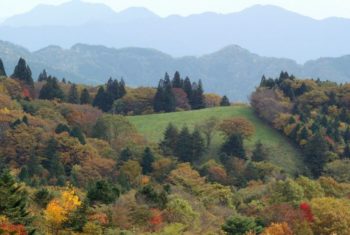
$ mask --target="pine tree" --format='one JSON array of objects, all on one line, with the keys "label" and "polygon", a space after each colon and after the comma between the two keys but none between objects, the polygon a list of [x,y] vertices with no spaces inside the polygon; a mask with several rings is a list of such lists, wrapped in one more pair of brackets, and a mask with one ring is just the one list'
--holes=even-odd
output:
[{"label": "pine tree", "polygon": [[348,144],[346,144],[346,145],[343,152],[342,158],[345,159],[343,158],[349,159],[350,157],[350,145]]},{"label": "pine tree", "polygon": [[166,73],[164,81],[164,111],[167,112],[174,112],[176,109],[176,102],[175,97],[172,90],[172,85],[168,74]]},{"label": "pine tree", "polygon": [[198,84],[194,83],[192,86],[193,90],[192,89],[192,94],[190,100],[191,108],[197,110],[195,109],[200,109],[205,108],[205,101],[203,93],[203,89],[201,80],[199,80]]},{"label": "pine tree", "polygon": [[18,176],[19,179],[27,184],[31,183],[30,182],[30,178],[28,170],[28,168],[25,164],[21,169],[21,170]]},{"label": "pine tree", "polygon": [[118,159],[118,163],[117,165],[119,166],[131,159],[132,155],[133,155],[129,147],[128,147],[126,148],[125,148],[121,151]]},{"label": "pine tree", "polygon": [[27,164],[28,168],[28,172],[29,176],[40,175],[40,174],[42,171],[41,161],[40,161],[39,157],[35,154],[31,154],[31,155]]},{"label": "pine tree", "polygon": [[127,94],[126,87],[125,83],[123,78],[121,78],[121,81],[119,83],[119,97],[117,98],[121,98],[123,97]]},{"label": "pine tree", "polygon": [[150,173],[154,170],[153,169],[152,165],[155,160],[155,158],[149,147],[147,147],[144,151],[142,161],[141,163],[143,175],[144,173],[145,175]]},{"label": "pine tree", "polygon": [[308,132],[306,127],[304,126],[300,133],[299,138],[301,140],[307,140],[308,138]]},{"label": "pine tree", "polygon": [[245,159],[246,156],[243,144],[243,139],[241,135],[237,134],[231,134],[221,148],[221,152],[226,154],[229,156],[237,157],[240,158]]},{"label": "pine tree", "polygon": [[12,76],[10,77],[18,79],[26,84],[33,87],[34,83],[32,78],[32,74],[31,70],[24,59],[22,58],[20,58],[14,70],[14,72]]},{"label": "pine tree", "polygon": [[175,88],[182,88],[183,86],[183,82],[180,76],[180,74],[177,70],[174,75],[174,77],[172,81],[172,87]]},{"label": "pine tree", "polygon": [[48,77],[46,70],[45,69],[39,74],[38,81],[39,82],[47,81]]},{"label": "pine tree", "polygon": [[343,138],[344,136],[344,140],[347,144],[348,143],[350,142],[350,127],[348,126],[345,132]]},{"label": "pine tree", "polygon": [[47,169],[50,174],[50,178],[54,178],[58,181],[60,178],[60,182],[61,181],[59,185],[63,186],[64,184],[65,173],[64,168],[61,162],[60,161],[57,150],[58,148],[58,142],[53,138],[52,137],[49,141],[47,146],[44,152],[45,159],[43,161],[43,166]]},{"label": "pine tree", "polygon": [[164,110],[164,105],[165,107],[164,100],[164,95],[163,80],[160,80],[158,86],[154,99],[154,102],[153,107],[155,112],[160,112]]},{"label": "pine tree", "polygon": [[177,144],[178,135],[178,131],[176,127],[171,123],[169,123],[164,133],[164,137],[161,143],[160,142],[160,147],[165,155],[170,155],[174,153],[175,148]]},{"label": "pine tree", "polygon": [[176,157],[178,157],[180,161],[187,162],[191,162],[192,158],[192,140],[191,142],[192,137],[190,133],[188,128],[186,127],[187,126],[183,127],[178,137],[178,138],[174,153]]},{"label": "pine tree", "polygon": [[322,174],[323,168],[327,161],[327,152],[329,149],[329,147],[323,136],[319,133],[318,133],[313,137],[311,138],[305,146],[304,152],[305,154],[305,162],[306,162],[314,177],[318,177]]},{"label": "pine tree", "polygon": [[85,137],[83,133],[79,127],[77,126],[75,126],[70,132],[70,136],[77,138],[81,144],[85,145],[86,144]]},{"label": "pine tree", "polygon": [[267,150],[264,145],[263,145],[261,141],[258,141],[255,146],[255,150],[254,148],[252,156],[252,161],[259,162],[263,161],[268,160],[268,154],[269,154]]},{"label": "pine tree", "polygon": [[119,84],[118,80],[114,80],[111,78],[110,78],[107,83],[106,88],[106,92],[109,98],[108,102],[113,103],[113,101],[119,98],[120,97],[119,90]]},{"label": "pine tree", "polygon": [[192,89],[192,84],[189,78],[190,77],[186,77],[183,83],[183,89],[187,95],[188,100],[190,101],[192,97],[193,90]]},{"label": "pine tree", "polygon": [[108,96],[105,91],[105,89],[101,86],[98,91],[96,97],[95,95],[95,99],[93,101],[93,105],[94,107],[98,107],[100,109],[104,112],[108,112],[111,108],[111,107],[108,101],[109,100]]},{"label": "pine tree", "polygon": [[221,100],[220,102],[220,106],[230,106],[231,104],[227,96],[225,95],[224,95]]},{"label": "pine tree", "polygon": [[201,159],[205,151],[205,142],[200,133],[198,129],[195,129],[191,137],[192,151],[191,162],[197,161],[197,160]]},{"label": "pine tree", "polygon": [[32,219],[27,211],[27,207],[28,199],[27,194],[15,180],[11,175],[8,170],[4,170],[0,176],[0,211],[1,215],[6,216],[12,223],[17,224],[21,224],[27,226],[31,225]]},{"label": "pine tree", "polygon": [[58,82],[57,78],[53,77],[49,77],[47,80],[46,84],[44,85],[40,91],[39,98],[40,99],[45,99],[50,100],[57,99],[64,100],[64,94],[59,85]]},{"label": "pine tree", "polygon": [[80,104],[90,104],[91,102],[91,98],[89,92],[86,88],[84,88],[81,93],[80,100]]},{"label": "pine tree", "polygon": [[0,77],[3,76],[7,77],[5,76],[7,76],[3,63],[3,62],[0,57]]},{"label": "pine tree", "polygon": [[77,104],[79,104],[79,94],[76,84],[72,84],[69,91],[68,96],[68,100],[67,98],[68,103]]},{"label": "pine tree", "polygon": [[55,130],[56,135],[57,134],[60,134],[64,132],[70,133],[70,128],[65,124],[60,124],[62,123],[58,124]]}]

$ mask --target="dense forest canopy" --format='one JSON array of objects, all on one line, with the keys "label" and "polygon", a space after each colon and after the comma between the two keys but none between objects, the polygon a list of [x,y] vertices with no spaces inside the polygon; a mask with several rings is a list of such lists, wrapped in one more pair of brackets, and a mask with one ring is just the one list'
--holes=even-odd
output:
[{"label": "dense forest canopy", "polygon": [[[61,80],[43,70],[37,81],[33,80],[29,67],[22,58],[9,78],[0,61],[0,234],[222,234],[304,235],[309,234],[350,234],[350,178],[348,173],[350,168],[350,114],[349,107],[350,88],[348,84],[341,85],[317,80],[300,80],[283,71],[278,79],[263,78],[260,87],[252,94],[251,105],[255,112],[279,133],[275,133],[279,138],[288,137],[303,154],[303,164],[306,169],[293,175],[271,159],[272,153],[256,124],[242,115],[219,118],[210,116],[190,127],[183,123],[179,126],[172,123],[172,113],[176,112],[180,115],[189,110],[194,114],[200,109],[219,109],[236,110],[243,105],[232,105],[226,96],[204,93],[205,84],[182,77],[177,71],[172,78],[167,74],[159,82],[157,87],[130,88],[123,79],[109,79],[107,83],[98,87],[74,84],[65,79]],[[157,129],[161,134],[161,141],[149,141],[130,120],[127,116],[138,115],[147,118],[147,114],[160,115],[169,115],[165,130]]]}]

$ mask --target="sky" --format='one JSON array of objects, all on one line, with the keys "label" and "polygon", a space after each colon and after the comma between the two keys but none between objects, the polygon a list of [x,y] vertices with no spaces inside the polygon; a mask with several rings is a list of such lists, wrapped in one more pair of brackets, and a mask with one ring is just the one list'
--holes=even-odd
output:
[{"label": "sky", "polygon": [[[144,7],[163,17],[174,14],[186,16],[197,13],[207,12],[228,13],[240,11],[248,7],[258,4],[279,6],[292,11],[317,19],[321,19],[329,17],[339,17],[350,18],[350,0],[82,0],[88,2],[103,3],[109,6],[116,11],[120,11],[130,7]],[[11,16],[29,11],[39,4],[59,5],[70,0],[0,0],[0,21]]]}]

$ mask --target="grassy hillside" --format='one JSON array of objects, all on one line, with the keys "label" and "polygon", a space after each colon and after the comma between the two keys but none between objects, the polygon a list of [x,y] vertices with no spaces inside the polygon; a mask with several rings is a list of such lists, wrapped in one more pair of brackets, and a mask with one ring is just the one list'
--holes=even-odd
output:
[{"label": "grassy hillside", "polygon": [[[293,174],[304,170],[300,152],[284,137],[257,118],[250,107],[246,106],[234,106],[232,107],[222,107],[193,111],[138,116],[129,117],[129,120],[137,127],[138,131],[144,135],[150,142],[158,142],[163,136],[164,131],[169,122],[171,122],[180,128],[184,125],[186,125],[190,128],[194,128],[195,125],[212,116],[222,119],[230,117],[236,117],[240,116],[248,119],[254,123],[256,130],[255,135],[245,143],[250,150],[252,149],[256,141],[261,140],[270,150],[271,155],[270,157],[272,162],[281,167],[289,173]],[[217,156],[217,152],[222,144],[223,140],[222,136],[218,133],[216,133],[210,150],[206,153],[206,158],[210,158],[212,156]]]}]

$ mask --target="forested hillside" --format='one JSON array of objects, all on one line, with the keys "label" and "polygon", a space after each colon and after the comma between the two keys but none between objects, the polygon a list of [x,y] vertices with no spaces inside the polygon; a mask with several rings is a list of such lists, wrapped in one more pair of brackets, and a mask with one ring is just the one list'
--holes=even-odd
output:
[{"label": "forested hillside", "polygon": [[206,85],[206,91],[228,96],[231,99],[247,102],[250,94],[259,84],[262,74],[273,77],[278,76],[281,70],[289,71],[300,77],[313,77],[340,83],[348,81],[350,72],[350,56],[344,56],[336,58],[323,58],[307,62],[302,65],[290,59],[260,56],[238,46],[228,46],[216,52],[199,57],[189,56],[177,58],[153,49],[137,48],[128,48],[118,49],[82,44],[77,44],[69,49],[64,49],[57,46],[50,46],[34,52],[10,43],[0,41],[0,56],[3,60],[7,70],[12,71],[17,63],[19,57],[23,57],[30,64],[35,79],[44,69],[59,78],[66,78],[75,83],[81,83],[93,85],[105,84],[109,77],[122,77],[127,80],[130,87],[148,86],[155,86],[155,80],[162,78],[166,70],[172,75],[178,70],[183,75],[202,80]]},{"label": "forested hillside", "polygon": [[283,72],[278,79],[263,79],[260,86],[252,96],[252,108],[270,124],[262,122],[248,106],[231,103],[227,97],[206,93],[206,83],[195,77],[182,77],[178,71],[173,75],[167,74],[153,87],[130,88],[127,80],[111,78],[103,85],[97,87],[72,83],[66,79],[60,80],[43,70],[37,80],[33,78],[30,67],[22,57],[10,75],[0,59],[0,234],[51,234],[55,235],[76,234],[88,235],[141,234],[166,235],[189,234],[269,235],[348,234],[350,230],[350,183],[348,177],[348,152],[349,112],[347,104],[347,86],[311,80],[299,80]]}]

